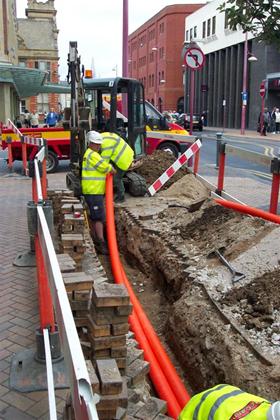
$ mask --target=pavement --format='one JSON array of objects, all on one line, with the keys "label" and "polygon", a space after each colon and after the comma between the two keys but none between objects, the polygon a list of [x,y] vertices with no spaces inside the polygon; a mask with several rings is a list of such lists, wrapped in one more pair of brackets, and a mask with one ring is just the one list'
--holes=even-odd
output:
[{"label": "pavement", "polygon": [[[208,131],[215,133],[215,134],[219,132],[223,134],[223,135],[227,135],[231,137],[248,138],[256,139],[280,141],[280,133],[278,134],[269,133],[268,132],[266,136],[262,136],[255,130],[245,130],[245,131],[244,135],[240,133],[240,129],[233,129],[227,128],[223,129],[222,127],[209,127],[208,126],[204,127],[204,132],[210,132]],[[203,131],[201,134],[203,135]]]},{"label": "pavement", "polygon": [[[0,281],[1,285],[0,294],[0,403],[0,419],[7,420],[18,420],[49,419],[48,408],[48,400],[46,391],[22,393],[10,389],[9,382],[11,360],[14,354],[27,349],[35,348],[35,332],[39,325],[36,268],[20,268],[13,265],[13,261],[18,254],[29,250],[29,237],[27,229],[26,204],[31,198],[31,180],[16,173],[10,174],[1,167],[0,185],[0,209],[1,213],[0,222],[1,233],[0,238],[1,251],[0,256]],[[56,398],[58,417],[61,418],[64,407],[67,390],[56,390]],[[1,166],[5,164],[0,162]]]}]

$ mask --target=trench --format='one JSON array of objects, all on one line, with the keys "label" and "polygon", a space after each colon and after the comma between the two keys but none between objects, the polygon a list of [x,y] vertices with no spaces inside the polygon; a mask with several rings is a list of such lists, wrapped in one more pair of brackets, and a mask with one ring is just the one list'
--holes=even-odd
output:
[{"label": "trench", "polygon": [[[157,200],[143,198],[118,207],[115,212],[118,242],[125,269],[136,294],[154,327],[179,374],[185,382],[186,388],[191,394],[220,383],[228,383],[268,398],[280,399],[279,386],[280,379],[279,364],[280,324],[278,300],[272,297],[278,290],[279,253],[276,245],[279,234],[279,228],[262,220],[248,217],[217,206],[210,199],[199,200],[199,204],[191,208],[185,203],[174,205],[174,198],[162,197]],[[243,268],[248,266],[245,281],[233,286],[228,272],[213,256],[213,251],[218,248],[229,259]]]}]

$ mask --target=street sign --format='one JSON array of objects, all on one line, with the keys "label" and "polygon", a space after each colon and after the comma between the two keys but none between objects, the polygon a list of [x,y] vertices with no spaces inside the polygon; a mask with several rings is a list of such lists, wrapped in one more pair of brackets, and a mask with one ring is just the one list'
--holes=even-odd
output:
[{"label": "street sign", "polygon": [[205,56],[201,49],[200,49],[196,47],[192,47],[187,50],[184,57],[184,61],[187,67],[188,67],[193,70],[197,70],[201,68],[203,65],[205,60]]},{"label": "street sign", "polygon": [[260,87],[259,92],[261,97],[264,98],[266,93],[266,89],[265,82],[267,81],[263,80],[260,85]]}]

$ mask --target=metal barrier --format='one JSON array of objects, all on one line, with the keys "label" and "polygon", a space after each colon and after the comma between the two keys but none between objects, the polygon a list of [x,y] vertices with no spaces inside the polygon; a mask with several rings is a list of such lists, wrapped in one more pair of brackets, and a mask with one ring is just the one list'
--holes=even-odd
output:
[{"label": "metal barrier", "polygon": [[[64,356],[69,376],[72,401],[76,418],[81,420],[94,419],[98,419],[96,408],[96,403],[100,400],[97,394],[93,395],[90,381],[84,357],[77,332],[68,298],[59,266],[45,214],[43,206],[46,195],[44,188],[45,182],[40,183],[40,169],[39,161],[43,164],[46,159],[46,149],[44,145],[39,151],[34,160],[35,176],[32,181],[36,183],[37,208],[38,240],[37,246],[39,251],[43,274],[43,282],[48,282],[42,288],[42,294],[45,300],[40,302],[41,307],[43,303],[44,313],[47,309],[48,314],[41,322],[41,328],[51,330],[55,328],[52,318],[51,309],[47,307],[53,304],[55,311]],[[53,412],[53,383],[50,379],[49,383],[52,387],[49,398],[50,413]],[[49,287],[51,292],[52,302],[48,301]],[[46,178],[46,171],[42,170],[42,179]],[[50,376],[50,363],[46,363],[49,370],[48,377]]]},{"label": "metal barrier", "polygon": [[270,169],[272,176],[272,181],[269,212],[277,215],[278,201],[279,196],[280,174],[280,159],[275,157],[271,159],[271,158],[260,153],[254,152],[227,144],[226,142],[220,141],[218,144],[218,153],[219,157],[218,164],[218,180],[216,194],[221,195],[223,190],[224,184],[224,177],[225,169],[226,155],[230,155],[242,159],[265,166]]}]

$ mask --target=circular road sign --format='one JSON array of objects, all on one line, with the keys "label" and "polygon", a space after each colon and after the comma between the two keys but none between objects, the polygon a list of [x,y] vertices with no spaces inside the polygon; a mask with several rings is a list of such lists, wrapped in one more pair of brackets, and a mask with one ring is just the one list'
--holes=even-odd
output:
[{"label": "circular road sign", "polygon": [[203,65],[205,60],[205,56],[201,49],[196,47],[192,47],[187,50],[185,54],[184,59],[186,66],[192,69],[192,70],[196,70],[200,69]]},{"label": "circular road sign", "polygon": [[259,91],[260,95],[262,98],[265,97],[266,92],[265,81],[263,80],[260,85],[260,87]]}]

